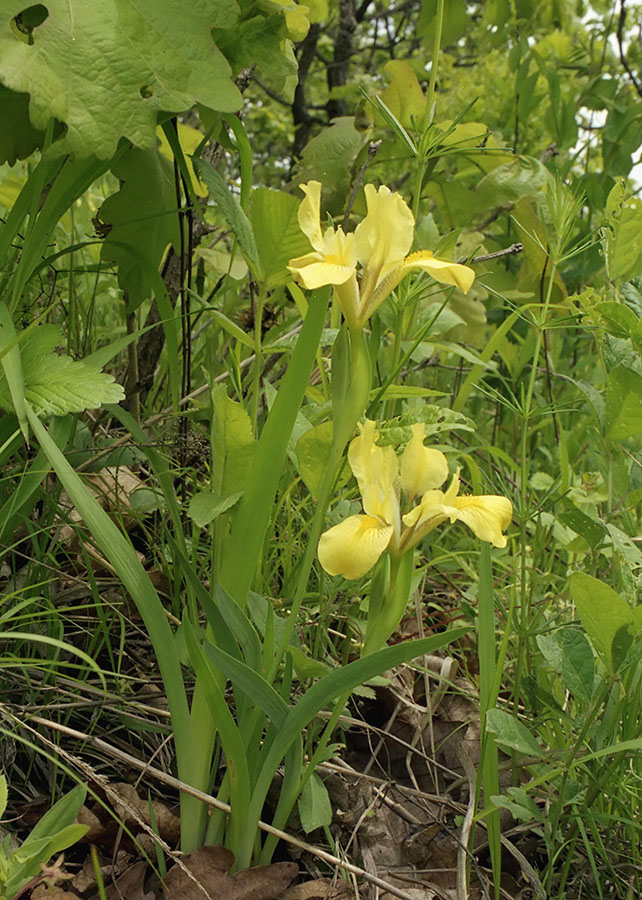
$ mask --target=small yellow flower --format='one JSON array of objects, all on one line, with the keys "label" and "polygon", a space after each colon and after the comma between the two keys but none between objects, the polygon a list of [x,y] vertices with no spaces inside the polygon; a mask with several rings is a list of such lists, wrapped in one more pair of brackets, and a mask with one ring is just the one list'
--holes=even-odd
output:
[{"label": "small yellow flower", "polygon": [[[470,289],[475,277],[473,270],[466,266],[436,258],[430,251],[419,251],[407,256],[414,239],[414,216],[402,197],[383,186],[377,189],[371,184],[365,186],[367,214],[352,234],[345,235],[341,227],[335,229],[331,226],[322,234],[320,223],[320,206],[321,184],[315,180],[300,186],[306,195],[300,206],[298,216],[299,225],[310,241],[315,252],[290,260],[289,269],[298,283],[309,289],[332,284],[347,322],[351,328],[361,328],[386,298],[394,290],[409,271],[419,269],[428,272],[436,281],[456,286],[466,293]],[[360,284],[357,278],[358,264],[362,270]]]},{"label": "small yellow flower", "polygon": [[[446,492],[437,489],[448,477],[447,459],[440,451],[424,446],[425,425],[421,423],[412,426],[412,436],[399,461],[392,447],[378,447],[374,421],[367,420],[360,426],[360,435],[351,442],[348,453],[348,461],[358,483],[365,513],[349,517],[323,534],[318,544],[318,554],[322,567],[331,575],[340,574],[349,579],[358,579],[367,573],[386,550],[395,555],[401,555],[412,549],[423,537],[447,519],[451,522],[462,521],[481,539],[503,548],[507,543],[503,532],[511,522],[513,506],[507,498],[499,496],[458,496],[459,478],[457,473]],[[408,504],[421,494],[421,502],[405,516],[400,514],[400,494],[402,490]]]}]

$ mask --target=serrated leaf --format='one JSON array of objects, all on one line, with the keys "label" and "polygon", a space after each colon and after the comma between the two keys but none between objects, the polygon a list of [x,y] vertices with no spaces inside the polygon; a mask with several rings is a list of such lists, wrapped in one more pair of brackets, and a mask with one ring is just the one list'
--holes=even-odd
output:
[{"label": "serrated leaf", "polygon": [[47,18],[34,28],[29,41],[21,39],[12,26],[12,20],[25,6],[11,0],[0,0],[0,79],[10,90],[30,93],[29,115],[35,128],[44,130],[52,117],[67,125],[67,130],[56,144],[60,151],[107,159],[113,155],[122,136],[141,149],[154,147],[158,111],[185,111],[197,102],[216,110],[234,112],[241,104],[241,96],[233,81],[231,67],[212,39],[212,28],[233,28],[239,15],[236,0],[191,0],[188,16],[182,0],[103,0],[99,3],[88,3],[83,0],[47,0]]},{"label": "serrated leaf", "polygon": [[152,293],[152,284],[145,273],[151,269],[157,270],[168,245],[179,246],[179,233],[173,164],[155,148],[148,150],[131,148],[119,160],[112,170],[121,183],[121,189],[106,199],[100,208],[100,219],[112,228],[102,246],[102,260],[118,265],[118,281],[122,291],[127,291],[129,308],[134,309]]},{"label": "serrated leaf", "polygon": [[257,249],[263,277],[268,287],[274,287],[284,283],[291,277],[286,267],[290,259],[303,255],[310,251],[310,244],[300,228],[297,218],[300,201],[291,194],[266,188],[259,188],[251,194],[249,204],[249,216],[256,239]]},{"label": "serrated leaf", "polygon": [[[70,357],[57,355],[54,350],[60,339],[60,333],[56,326],[42,325],[31,329],[21,340],[19,345],[24,375],[25,396],[39,416],[64,415],[70,412],[78,412],[107,403],[118,403],[125,397],[122,386],[115,383],[113,377]],[[0,379],[0,406],[9,411],[13,410],[10,392],[6,379],[3,375]]]},{"label": "serrated leaf", "polygon": [[226,221],[230,226],[249,265],[258,273],[260,269],[258,252],[252,227],[237,199],[231,194],[225,181],[217,170],[203,160],[195,160],[195,167],[201,179],[207,186],[212,197]]}]

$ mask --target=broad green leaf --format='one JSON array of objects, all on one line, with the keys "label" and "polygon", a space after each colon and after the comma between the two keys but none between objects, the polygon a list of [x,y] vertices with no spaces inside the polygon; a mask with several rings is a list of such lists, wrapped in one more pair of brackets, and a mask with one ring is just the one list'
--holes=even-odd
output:
[{"label": "broad green leaf", "polygon": [[291,194],[266,188],[258,188],[250,194],[249,209],[249,217],[253,227],[263,277],[268,287],[274,287],[284,283],[291,277],[286,267],[290,259],[303,255],[311,250],[309,241],[300,229],[297,218],[300,201]]},{"label": "broad green leaf", "polygon": [[598,303],[595,309],[604,327],[609,333],[618,338],[630,338],[632,334],[637,328],[640,321],[631,308],[624,303],[613,301]]},{"label": "broad green leaf", "polygon": [[30,36],[20,34],[11,21],[25,6],[9,0],[0,0],[0,80],[9,89],[30,94],[29,115],[35,128],[44,130],[52,117],[67,125],[67,130],[56,143],[60,151],[107,159],[113,155],[122,136],[141,149],[154,147],[158,111],[185,111],[198,102],[215,110],[234,111],[240,106],[241,96],[233,81],[231,67],[212,39],[212,28],[233,28],[239,15],[236,0],[192,0],[187,15],[183,0],[103,0],[99,3],[88,3],[83,0],[47,0],[45,19],[34,28]]},{"label": "broad green leaf", "polygon": [[[446,12],[444,16],[441,45],[444,48],[454,43],[464,34],[470,26],[470,14],[465,0],[450,0],[446,5]],[[421,7],[421,13],[417,27],[418,33],[422,38],[428,51],[432,51],[438,4],[437,0],[423,0]]]},{"label": "broad green leaf", "polygon": [[310,493],[316,498],[323,480],[332,444],[333,429],[332,422],[325,422],[305,432],[298,440],[296,446],[296,455],[301,476]]},{"label": "broad green leaf", "polygon": [[301,648],[290,645],[286,651],[291,655],[293,666],[298,678],[301,680],[321,677],[331,671],[330,667],[326,664],[307,655]]},{"label": "broad green leaf", "polygon": [[632,196],[631,189],[621,179],[613,187],[607,199],[606,212],[607,227],[604,229],[602,243],[609,278],[616,283],[629,280],[633,277],[642,273],[642,203],[639,198]]},{"label": "broad green leaf", "polygon": [[0,119],[5,123],[10,123],[10,127],[4,126],[0,132],[0,164],[6,162],[12,167],[17,159],[27,159],[36,148],[42,147],[44,136],[44,132],[33,127],[30,121],[28,113],[29,103],[29,93],[15,92],[0,84]]},{"label": "broad green leaf", "polygon": [[26,844],[44,837],[48,839],[74,822],[84,802],[87,791],[85,785],[79,784],[62,797],[41,817],[23,843]]},{"label": "broad green leaf", "polygon": [[486,730],[494,734],[497,744],[515,750],[522,755],[540,758],[545,758],[548,754],[541,746],[528,728],[514,716],[503,710],[494,708],[489,710],[486,715]]},{"label": "broad green leaf", "polygon": [[228,497],[241,491],[245,485],[247,474],[255,454],[256,445],[249,416],[242,406],[228,397],[225,389],[221,384],[213,387],[212,398],[214,413],[212,428],[212,450],[213,488],[218,497]]},{"label": "broad green leaf", "polygon": [[313,179],[321,181],[323,185],[322,203],[334,212],[333,205],[337,206],[337,213],[345,204],[345,198],[350,189],[352,178],[352,168],[358,154],[367,141],[368,134],[355,129],[354,117],[340,117],[335,120],[331,126],[323,129],[305,145],[296,179],[296,183],[305,183]]},{"label": "broad green leaf", "polygon": [[388,108],[406,129],[421,129],[426,110],[426,99],[413,68],[407,62],[400,60],[391,60],[382,67],[390,78],[390,83],[381,94],[381,98]]},{"label": "broad green leaf", "polygon": [[254,15],[238,23],[236,27],[214,32],[215,41],[229,61],[235,75],[244,68],[251,66],[256,69],[261,81],[286,99],[292,101],[296,81],[297,65],[287,35],[287,22],[284,14],[280,11],[266,17],[258,15]]},{"label": "broad green leaf", "polygon": [[555,514],[561,523],[569,527],[579,535],[585,539],[592,548],[598,547],[604,539],[605,533],[605,528],[601,523],[590,517],[577,508],[569,499],[565,498],[561,501],[561,510]]},{"label": "broad green leaf", "polygon": [[494,806],[504,808],[509,810],[515,819],[525,823],[534,821],[537,822],[542,821],[542,811],[524,789],[515,787],[509,787],[508,792],[509,796],[499,795],[495,795],[490,798]]},{"label": "broad green leaf", "polygon": [[581,621],[593,646],[611,673],[615,673],[625,656],[632,639],[631,631],[634,627],[634,610],[613,589],[603,582],[585,573],[576,572],[571,575],[570,582],[571,594]]},{"label": "broad green leaf", "polygon": [[606,397],[605,436],[612,441],[624,440],[642,432],[642,377],[635,371],[624,366],[619,366],[608,374]]},{"label": "broad green leaf", "polygon": [[188,514],[198,527],[203,528],[236,503],[242,495],[240,491],[224,497],[208,491],[200,491],[191,498],[188,509]]},{"label": "broad green leaf", "polygon": [[242,280],[246,278],[248,271],[247,265],[242,257],[238,252],[233,255],[227,252],[213,248],[200,247],[195,250],[195,256],[200,257],[206,262],[206,268],[210,267],[219,275],[226,275],[235,280]]},{"label": "broad green leaf", "polygon": [[572,626],[566,626],[550,634],[537,635],[537,644],[548,663],[560,674],[565,687],[579,702],[588,702],[593,694],[595,671],[595,664],[593,652],[589,643],[582,631]]},{"label": "broad green leaf", "polygon": [[168,245],[180,246],[176,194],[174,182],[173,164],[154,147],[148,150],[130,149],[122,156],[112,171],[121,183],[121,189],[106,199],[100,209],[100,219],[111,228],[102,246],[102,260],[118,265],[118,281],[122,290],[127,291],[129,309],[136,309],[152,292],[153,286],[146,274],[146,269],[158,270]]},{"label": "broad green leaf", "polygon": [[610,176],[628,176],[633,164],[632,156],[639,148],[642,136],[640,121],[642,106],[636,92],[629,91],[621,79],[616,79],[620,82],[620,86],[612,104],[610,104],[606,120],[600,131],[602,142],[602,156],[608,166]]},{"label": "broad green leaf", "polygon": [[332,820],[332,808],[327,790],[323,782],[316,773],[312,773],[305,784],[298,801],[298,808],[301,824],[305,832],[309,833],[317,828],[329,825]]},{"label": "broad green leaf", "polygon": [[[58,356],[55,352],[56,345],[60,343],[60,333],[57,327],[52,325],[42,325],[31,328],[20,341],[20,346],[25,388],[25,396],[39,416],[64,415],[69,412],[78,412],[108,403],[117,403],[124,398],[123,388],[114,382],[114,377],[66,356]],[[12,397],[6,377],[0,377],[0,406],[9,411],[13,409]]]},{"label": "broad green leaf", "polygon": [[538,160],[528,157],[520,157],[508,163],[498,166],[481,179],[477,186],[476,190],[489,205],[495,207],[508,202],[514,202],[522,198],[536,194],[543,188],[546,183],[547,170]]}]

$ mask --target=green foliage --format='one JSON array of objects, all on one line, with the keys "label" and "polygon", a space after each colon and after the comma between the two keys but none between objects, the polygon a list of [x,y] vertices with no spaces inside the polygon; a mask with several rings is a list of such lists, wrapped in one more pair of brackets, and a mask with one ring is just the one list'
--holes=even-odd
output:
[{"label": "green foliage", "polygon": [[[12,25],[17,8],[15,3],[4,2],[0,7],[0,72],[4,85],[13,91],[30,93],[29,115],[35,128],[45,131],[53,117],[67,126],[57,145],[57,151],[108,158],[113,155],[122,136],[143,150],[154,146],[157,112],[188,109],[198,102],[215,110],[234,111],[240,106],[240,94],[233,83],[231,67],[210,36],[213,28],[234,29],[239,10],[234,0],[224,0],[213,6],[205,0],[194,1],[187,17],[179,0],[158,4],[151,0],[137,0],[123,8],[114,0],[89,8],[85,3],[48,0],[45,19],[32,30],[28,39]],[[105,110],[117,110],[119,115],[105,115]]]},{"label": "green foliage", "polygon": [[[109,403],[117,403],[125,396],[122,387],[114,382],[114,377],[84,362],[74,360],[67,356],[58,355],[55,351],[61,342],[60,330],[55,326],[41,325],[33,327],[18,337],[22,369],[24,373],[24,396],[39,416],[64,415],[70,412],[77,413]],[[14,409],[9,385],[6,376],[0,378],[0,406],[9,411]]]},{"label": "green foliage", "polygon": [[272,289],[286,282],[290,277],[286,267],[290,259],[300,256],[310,250],[309,242],[299,227],[297,219],[299,200],[290,194],[265,188],[258,188],[251,193],[249,208],[249,216],[256,239],[258,256],[263,281],[267,289]]},{"label": "green foliage", "polygon": [[[329,826],[332,809],[316,767],[338,749],[333,732],[358,680],[464,633],[443,631],[443,623],[462,619],[476,628],[452,651],[476,689],[485,726],[475,789],[477,813],[486,823],[496,893],[500,883],[502,807],[531,829],[533,891],[552,898],[618,896],[640,888],[640,629],[642,458],[642,211],[631,171],[640,141],[640,92],[614,51],[612,3],[537,2],[426,2],[375,10],[358,4],[348,28],[340,0],[303,6],[271,0],[186,4],[109,1],[98,8],[54,0],[27,8],[0,2],[0,110],[3,114],[0,250],[0,405],[2,620],[13,658],[37,648],[50,688],[61,666],[103,667],[127,710],[125,614],[104,611],[101,582],[82,561],[87,532],[137,606],[154,648],[170,708],[179,777],[231,804],[229,817],[183,796],[182,849],[223,841],[240,851],[237,865],[269,860],[275,841],[257,839],[256,826],[275,772],[283,777],[272,824],[283,828],[297,803],[304,830]],[[344,451],[365,408],[381,429],[380,448],[407,443],[418,422],[473,493],[510,496],[515,514],[504,550],[480,549],[443,523],[404,562],[353,581],[320,573],[315,550],[321,533],[358,507]],[[384,184],[403,195],[417,223],[415,247],[472,264],[477,279],[467,296],[415,272],[400,284],[359,334],[341,326],[339,308],[293,284],[286,264],[311,249],[298,224],[301,194],[296,185],[314,179],[323,182],[323,222],[352,233],[366,215],[363,186]],[[125,462],[138,465],[157,512],[137,513],[134,551],[121,505],[104,513],[77,472]],[[60,607],[55,581],[68,565],[90,585],[80,611]],[[638,12],[628,4],[623,49],[636,73]],[[68,513],[63,487],[82,518],[77,544],[60,538]],[[124,390],[99,370],[110,363],[122,376],[129,412],[113,405],[96,417],[83,411],[122,400]],[[166,339],[143,383],[139,375],[156,327]],[[498,746],[510,752],[514,784],[500,787]],[[411,626],[436,635],[421,645],[397,643]],[[20,709],[51,702],[32,681]],[[145,569],[169,584],[167,596],[159,597]],[[83,648],[70,655],[65,633],[70,626]],[[28,863],[53,844],[43,834]],[[390,637],[394,647],[357,658]],[[92,225],[112,227],[99,246]],[[433,48],[443,9],[441,52]],[[17,691],[5,666],[1,686]],[[21,447],[20,428],[38,452]],[[40,772],[30,759],[15,771]],[[463,841],[458,877],[467,875]]]},{"label": "green foliage", "polygon": [[604,231],[603,244],[605,258],[610,279],[616,283],[629,280],[633,277],[642,273],[642,202],[631,194],[630,190],[623,181],[618,181],[609,194],[606,205],[607,226]]},{"label": "green foliage", "polygon": [[633,609],[609,586],[585,573],[573,573],[570,581],[573,598],[583,625],[593,645],[610,673],[615,673],[620,667],[633,640],[633,636],[639,632],[642,626],[642,608]]},{"label": "green foliage", "polygon": [[173,165],[155,149],[141,150],[131,147],[111,170],[121,183],[121,190],[105,200],[100,209],[100,219],[110,229],[102,247],[102,259],[117,265],[119,286],[127,293],[129,309],[135,309],[152,292],[148,271],[156,271],[169,245],[179,246],[179,238]]},{"label": "green foliage", "polygon": [[[41,874],[41,864],[46,863],[56,854],[78,842],[89,831],[89,826],[74,823],[86,795],[86,789],[81,785],[77,785],[73,790],[59,800],[42,817],[26,839],[17,847],[11,848],[11,839],[8,835],[0,844],[0,900],[12,900],[37,875]],[[5,814],[8,796],[7,783],[4,776],[0,774],[0,818]]]}]

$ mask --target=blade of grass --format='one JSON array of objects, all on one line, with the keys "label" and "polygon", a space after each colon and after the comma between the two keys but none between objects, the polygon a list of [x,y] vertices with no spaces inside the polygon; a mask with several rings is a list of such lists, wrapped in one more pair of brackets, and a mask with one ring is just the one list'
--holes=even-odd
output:
[{"label": "blade of grass", "polygon": [[[429,653],[463,636],[468,629],[460,628],[426,638],[388,647],[364,657],[326,675],[313,685],[290,711],[278,730],[277,737],[263,756],[259,775],[252,796],[247,829],[240,846],[236,865],[241,869],[247,867],[251,861],[255,835],[264,801],[275,773],[292,743],[299,737],[310,722],[327,703],[384,671],[424,654]],[[278,696],[263,678],[244,664],[214,647],[208,647],[208,654],[215,660],[217,667],[223,672],[242,690],[260,704],[269,696]]]},{"label": "blade of grass", "polygon": [[[194,780],[193,756],[198,740],[192,733],[187,700],[176,643],[160,599],[129,540],[123,535],[87,489],[27,402],[26,413],[30,425],[43,451],[102,552],[108,560],[136,604],[152,642],[165,688],[173,725],[178,769],[181,779],[191,784]],[[194,814],[200,804],[192,798],[181,798],[181,840],[188,845],[192,843]]]},{"label": "blade of grass", "polygon": [[229,540],[225,548],[220,581],[224,588],[241,607],[245,605],[262,548],[285,458],[289,441],[311,372],[326,316],[330,290],[323,287],[311,296],[307,315],[286,372],[259,439],[253,465],[249,473],[243,496],[236,509]]},{"label": "blade of grass", "polygon": [[496,665],[494,599],[493,589],[490,545],[486,542],[482,542],[480,555],[479,586],[478,639],[480,694],[480,712],[482,743],[481,779],[477,789],[477,805],[479,801],[480,786],[483,792],[484,804],[488,811],[485,817],[493,877],[495,900],[500,899],[501,869],[501,852],[500,809],[492,807],[490,798],[500,793],[499,783],[498,750],[494,735],[484,729],[487,711],[494,707],[497,699],[493,689],[495,683]]}]

